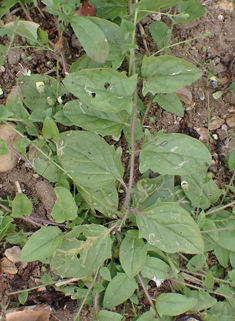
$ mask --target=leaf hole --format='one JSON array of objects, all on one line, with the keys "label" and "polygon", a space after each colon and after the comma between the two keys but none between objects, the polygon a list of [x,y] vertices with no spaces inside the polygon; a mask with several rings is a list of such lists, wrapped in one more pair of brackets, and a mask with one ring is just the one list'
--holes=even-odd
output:
[{"label": "leaf hole", "polygon": [[93,93],[91,94],[93,99],[96,97],[96,93]]},{"label": "leaf hole", "polygon": [[108,89],[110,86],[110,85],[107,81],[104,85],[104,88]]},{"label": "leaf hole", "polygon": [[77,257],[78,260],[80,258],[80,254],[78,252]]}]

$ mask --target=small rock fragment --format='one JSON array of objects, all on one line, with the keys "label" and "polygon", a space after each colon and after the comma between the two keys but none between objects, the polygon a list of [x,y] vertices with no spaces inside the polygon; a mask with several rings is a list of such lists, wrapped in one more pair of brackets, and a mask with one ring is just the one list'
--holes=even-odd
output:
[{"label": "small rock fragment", "polygon": [[21,250],[19,246],[13,246],[13,247],[6,250],[4,254],[7,258],[7,259],[13,263],[17,263],[21,260],[20,259]]},{"label": "small rock fragment", "polygon": [[9,64],[17,64],[21,58],[21,50],[19,49],[11,49],[9,52],[7,57],[8,59]]},{"label": "small rock fragment", "polygon": [[203,88],[199,88],[197,92],[200,100],[202,101],[205,100],[205,95],[203,90],[201,89]]},{"label": "small rock fragment", "polygon": [[18,270],[14,263],[13,263],[10,261],[5,257],[1,260],[1,264],[3,273],[7,273],[8,274],[13,275],[18,273]]},{"label": "small rock fragment", "polygon": [[223,10],[229,10],[231,13],[234,9],[233,3],[229,0],[220,0],[222,1],[218,1],[216,5],[215,3],[215,8],[219,8]]},{"label": "small rock fragment", "polygon": [[51,310],[50,306],[49,306],[45,304],[42,305],[32,306],[9,309],[6,313],[6,321],[49,321]]},{"label": "small rock fragment", "polygon": [[234,127],[235,125],[235,116],[233,116],[226,119],[226,121],[228,126],[230,127]]},{"label": "small rock fragment", "polygon": [[213,116],[209,125],[209,130],[215,130],[221,127],[221,124],[222,126],[225,122],[226,121],[218,116],[214,116],[214,118]]},{"label": "small rock fragment", "polygon": [[18,162],[18,158],[14,152],[12,148],[15,141],[21,139],[20,135],[17,134],[12,127],[16,127],[17,126],[13,123],[8,122],[11,127],[10,127],[6,124],[1,124],[0,127],[0,138],[5,141],[7,142],[9,153],[9,155],[1,155],[0,158],[0,172],[5,172],[10,170],[15,167]]},{"label": "small rock fragment", "polygon": [[36,184],[36,189],[39,200],[42,202],[47,212],[48,219],[54,221],[52,217],[50,215],[56,200],[57,199],[56,196],[54,189],[50,183],[46,181],[38,181]]},{"label": "small rock fragment", "polygon": [[199,139],[201,142],[206,142],[208,138],[208,129],[204,127],[201,127],[197,128],[199,127],[194,127],[194,128],[200,136]]}]

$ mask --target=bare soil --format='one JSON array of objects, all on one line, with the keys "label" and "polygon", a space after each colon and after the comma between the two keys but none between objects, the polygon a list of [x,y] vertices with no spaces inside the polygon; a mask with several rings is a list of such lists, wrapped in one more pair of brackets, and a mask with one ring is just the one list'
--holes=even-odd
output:
[{"label": "bare soil", "polygon": [[[188,60],[198,66],[204,73],[203,77],[186,88],[192,95],[192,101],[183,104],[186,112],[183,119],[161,109],[157,104],[153,103],[144,125],[148,127],[153,134],[161,130],[167,133],[181,132],[199,139],[200,135],[200,129],[207,128],[208,122],[212,117],[217,116],[224,121],[223,127],[219,127],[210,131],[211,135],[217,134],[218,140],[211,138],[208,143],[215,162],[209,169],[219,187],[223,187],[229,180],[231,176],[224,164],[224,158],[233,147],[234,128],[235,122],[231,120],[235,117],[235,96],[226,88],[222,88],[223,82],[234,79],[230,64],[234,56],[235,40],[235,10],[225,10],[221,8],[216,0],[198,0],[206,8],[207,14],[195,21],[185,24],[172,26],[172,38],[180,42],[197,37],[195,40],[173,47],[168,54]],[[21,160],[13,170],[0,174],[0,197],[14,198],[17,192],[16,182],[19,182],[21,188],[33,203],[33,216],[42,220],[40,224],[49,219],[50,213],[55,201],[54,189],[45,179],[39,176]],[[16,37],[13,45],[18,48],[10,50],[8,58],[0,72],[0,84],[4,93],[0,98],[0,104],[4,104],[9,93],[16,82],[17,74],[22,68],[28,68],[35,74],[45,74],[56,75],[53,69],[56,65],[56,54],[48,51],[40,51],[30,48],[18,47],[23,45],[21,38]],[[18,272],[15,276],[6,273],[0,274],[1,284],[2,309],[7,309],[13,306],[16,296],[7,297],[6,293],[37,286],[37,281],[43,274],[40,263],[32,262],[24,269],[18,265]],[[48,303],[52,308],[51,320],[73,320],[78,308],[76,302],[56,292],[51,288],[47,288],[41,293],[32,291],[26,304]],[[66,60],[67,68],[84,53],[74,35],[65,34],[63,40],[63,48]],[[221,79],[222,97],[218,99],[211,97],[214,92],[208,80],[208,72],[213,67],[215,71],[215,75]],[[146,37],[147,47],[151,55],[158,50],[150,35],[149,26],[154,20],[149,16],[142,21]],[[30,14],[33,21],[41,24],[42,28],[50,33],[55,27],[54,21],[46,17],[45,21],[34,8]],[[29,233],[36,231],[37,225],[17,219],[17,227]],[[117,307],[117,311],[124,314],[125,320],[129,320],[135,316],[132,307],[128,305],[127,307]],[[162,292],[170,292],[167,281],[161,287],[157,288],[153,286],[150,291],[150,295],[155,298]],[[84,307],[80,320],[91,320],[92,314],[90,307]],[[143,294],[142,303],[136,312],[148,310],[148,303]],[[3,258],[5,249],[11,245],[3,243],[0,247],[0,254]],[[140,36],[137,40],[141,46],[141,51],[146,55],[146,50]],[[3,19],[7,22],[14,20],[16,16],[8,15]],[[26,20],[23,12],[19,10],[15,14]],[[57,32],[51,34],[51,40],[56,43]],[[209,31],[210,35],[204,39],[196,36],[204,34]],[[5,37],[0,39],[0,43],[5,44],[9,39]],[[204,59],[205,63],[203,69],[198,63]],[[64,77],[62,67],[60,66],[60,77]],[[55,281],[58,276],[52,275]],[[143,103],[147,104],[146,97]],[[124,162],[129,161],[125,157]]]}]

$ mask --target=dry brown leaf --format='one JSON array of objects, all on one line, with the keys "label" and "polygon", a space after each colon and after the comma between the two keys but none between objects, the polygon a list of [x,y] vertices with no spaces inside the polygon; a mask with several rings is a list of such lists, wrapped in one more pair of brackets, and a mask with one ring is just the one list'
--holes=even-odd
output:
[{"label": "dry brown leaf", "polygon": [[185,87],[182,88],[174,92],[176,93],[176,94],[180,100],[187,104],[191,104],[192,102],[192,95],[190,91]]},{"label": "dry brown leaf", "polygon": [[44,305],[31,306],[20,308],[9,309],[6,313],[6,321],[49,321],[51,310],[50,306],[44,304]]},{"label": "dry brown leaf", "polygon": [[215,130],[221,127],[221,124],[222,126],[225,122],[226,121],[218,116],[215,116],[211,118],[211,121],[209,125],[209,130]]},{"label": "dry brown leaf", "polygon": [[235,125],[235,116],[233,116],[226,119],[226,121],[228,126],[230,127],[234,127]]},{"label": "dry brown leaf", "polygon": [[18,273],[17,266],[16,268],[15,264],[10,261],[5,257],[3,259],[2,257],[1,264],[3,273],[8,273],[6,274],[14,275]]},{"label": "dry brown leaf", "polygon": [[7,259],[13,263],[17,263],[21,260],[20,259],[21,250],[19,246],[13,246],[13,247],[6,250],[4,254],[7,258]]},{"label": "dry brown leaf", "polygon": [[200,136],[199,139],[201,142],[206,142],[208,137],[208,129],[204,127],[201,127],[197,128],[199,127],[194,127],[194,131],[195,129]]}]

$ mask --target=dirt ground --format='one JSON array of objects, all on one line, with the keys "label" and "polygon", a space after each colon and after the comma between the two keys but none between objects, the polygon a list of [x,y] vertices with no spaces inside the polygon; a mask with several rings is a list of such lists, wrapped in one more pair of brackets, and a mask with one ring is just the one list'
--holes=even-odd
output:
[{"label": "dirt ground", "polygon": [[[171,48],[170,54],[187,60],[198,66],[203,72],[203,77],[186,88],[193,97],[185,99],[184,108],[186,112],[183,118],[178,117],[161,109],[156,103],[152,104],[149,115],[144,123],[153,134],[161,129],[167,133],[179,132],[187,134],[202,140],[206,145],[205,133],[209,119],[217,117],[210,130],[211,138],[209,142],[210,149],[213,156],[214,162],[210,169],[214,179],[220,188],[230,180],[230,174],[224,164],[224,157],[234,148],[235,104],[235,96],[223,84],[233,79],[233,61],[235,45],[235,10],[231,7],[224,9],[217,0],[198,0],[207,9],[207,14],[193,22],[172,26],[172,38],[180,42],[197,37],[197,39]],[[7,197],[14,198],[17,192],[16,182],[19,182],[21,188],[33,203],[33,213],[34,217],[41,219],[40,223],[48,219],[55,200],[54,190],[48,181],[37,175],[22,159],[13,170],[0,174],[0,197]],[[32,73],[56,75],[53,69],[56,65],[56,55],[52,52],[21,48],[11,49],[4,65],[0,70],[0,84],[4,94],[0,96],[0,104],[5,104],[7,96],[16,82],[17,74],[22,67],[30,69]],[[25,269],[19,266],[17,275],[12,275],[5,273],[1,275],[2,308],[7,309],[13,306],[12,302],[16,301],[16,296],[7,297],[6,293],[36,286],[38,280],[42,274],[41,265],[34,261]],[[52,308],[52,314],[50,320],[73,320],[77,310],[76,301],[64,297],[48,288],[46,293],[32,293],[26,304],[48,303]],[[84,53],[74,35],[65,34],[63,42],[67,68]],[[154,20],[149,16],[142,21],[146,38],[146,42],[150,55],[157,51],[155,43],[151,40],[149,26]],[[215,91],[209,82],[209,71],[214,68],[216,76],[223,80],[219,85],[223,95],[215,100],[212,95]],[[31,10],[31,17],[34,21],[41,24],[43,29],[49,32],[54,28],[53,21],[42,19],[36,10]],[[18,219],[19,228],[23,228],[28,233],[35,231],[38,227],[31,223]],[[151,290],[150,295],[156,297],[161,292],[169,292],[167,281],[160,288]],[[80,320],[91,320],[91,309],[87,306],[83,311]],[[130,320],[135,314],[129,305],[124,312],[125,320]],[[148,310],[148,302],[143,298],[141,311]],[[9,244],[1,244],[0,250],[1,257]],[[10,14],[4,18],[5,23],[16,19]],[[146,51],[142,38],[138,37],[142,52]],[[23,44],[21,39],[17,37],[14,43],[17,47]],[[10,40],[5,37],[0,39],[0,43],[4,44]],[[211,32],[209,36],[203,39],[199,36],[207,32]],[[17,11],[16,15],[20,15],[22,19],[26,19],[22,11]],[[56,42],[56,33],[51,36],[52,41]],[[122,307],[116,309],[120,313],[124,311]],[[198,63],[205,60],[203,68]],[[217,134],[216,139],[211,136],[215,134]],[[52,276],[55,281],[57,276]],[[61,77],[63,77],[61,66]],[[171,21],[166,21],[169,25]]]}]

